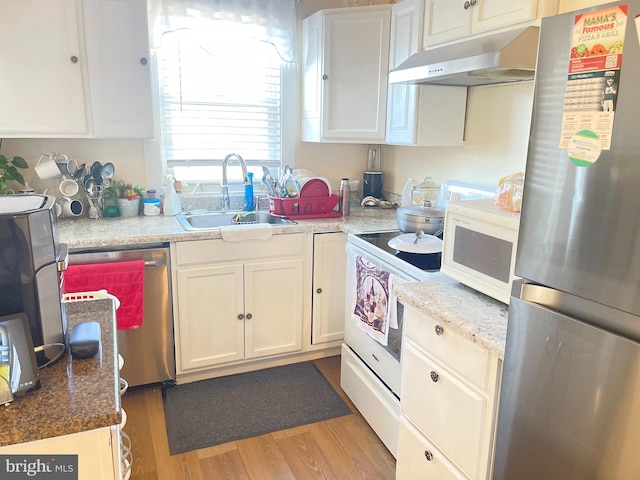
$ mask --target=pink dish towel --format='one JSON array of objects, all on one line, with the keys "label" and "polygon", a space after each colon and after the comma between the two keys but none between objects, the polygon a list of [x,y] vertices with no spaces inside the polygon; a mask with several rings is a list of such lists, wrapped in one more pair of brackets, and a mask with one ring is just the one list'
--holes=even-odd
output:
[{"label": "pink dish towel", "polygon": [[120,308],[116,311],[117,326],[118,330],[130,330],[142,327],[144,308],[144,268],[145,264],[143,260],[132,261],[68,266],[64,273],[63,289],[65,293],[72,293],[104,290],[120,299]]}]

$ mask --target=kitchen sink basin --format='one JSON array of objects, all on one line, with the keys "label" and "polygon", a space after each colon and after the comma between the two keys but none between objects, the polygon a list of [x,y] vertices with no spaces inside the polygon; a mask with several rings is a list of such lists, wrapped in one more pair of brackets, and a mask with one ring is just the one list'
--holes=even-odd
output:
[{"label": "kitchen sink basin", "polygon": [[296,223],[288,219],[271,215],[269,212],[260,211],[250,212],[226,211],[222,212],[214,211],[209,211],[202,213],[179,213],[176,217],[185,230],[202,230],[213,229],[225,226],[252,224],[289,224]]}]

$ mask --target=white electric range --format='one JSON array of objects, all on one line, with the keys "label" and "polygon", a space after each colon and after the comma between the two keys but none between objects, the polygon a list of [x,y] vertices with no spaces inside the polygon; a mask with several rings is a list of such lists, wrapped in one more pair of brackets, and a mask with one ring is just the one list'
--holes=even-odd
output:
[{"label": "white electric range", "polygon": [[[393,293],[393,286],[407,282],[428,281],[430,275],[439,272],[441,254],[409,254],[398,251],[388,246],[388,240],[403,233],[398,230],[373,233],[349,234],[346,247],[347,257],[347,298],[345,309],[345,341],[342,347],[341,386],[364,417],[392,454],[396,456],[400,404],[402,335],[404,320],[404,309]],[[449,200],[467,200],[493,197],[494,188],[446,180],[442,186],[438,206],[445,208]],[[379,301],[387,303],[388,313],[385,319],[374,318],[369,326],[363,315],[363,309],[372,312]],[[368,282],[365,287],[365,275]]]}]

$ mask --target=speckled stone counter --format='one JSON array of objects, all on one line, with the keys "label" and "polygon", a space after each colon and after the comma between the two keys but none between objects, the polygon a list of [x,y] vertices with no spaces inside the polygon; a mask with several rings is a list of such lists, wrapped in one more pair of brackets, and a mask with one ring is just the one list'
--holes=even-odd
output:
[{"label": "speckled stone counter", "polygon": [[97,321],[101,327],[102,350],[95,358],[74,360],[67,351],[64,357],[52,365],[40,371],[41,388],[15,400],[6,407],[0,407],[0,446],[27,442],[100,428],[121,423],[121,414],[118,381],[117,349],[114,319],[114,308],[112,300],[96,300],[92,301],[66,303],[69,332],[74,324],[84,321]]},{"label": "speckled stone counter", "polygon": [[[58,222],[59,240],[74,249],[140,245],[157,243],[222,238],[219,229],[195,231],[185,231],[175,217],[161,216],[140,216],[132,218],[74,219],[65,219]],[[396,209],[364,208],[352,208],[350,216],[316,219],[302,219],[290,224],[273,225],[273,235],[306,232],[322,232],[343,231],[347,233],[397,230]]]},{"label": "speckled stone counter", "polygon": [[503,360],[504,353],[508,315],[508,306],[494,299],[476,291],[440,273],[434,273],[427,281],[403,284],[395,287],[396,296],[406,304],[414,307],[438,322],[451,327],[480,346],[488,350]]}]

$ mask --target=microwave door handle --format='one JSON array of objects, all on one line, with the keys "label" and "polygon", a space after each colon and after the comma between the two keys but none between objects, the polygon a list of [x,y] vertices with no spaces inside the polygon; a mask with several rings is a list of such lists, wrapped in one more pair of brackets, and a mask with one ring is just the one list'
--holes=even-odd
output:
[{"label": "microwave door handle", "polygon": [[59,243],[56,248],[56,265],[59,272],[65,271],[67,269],[69,258],[69,251],[67,243]]}]

